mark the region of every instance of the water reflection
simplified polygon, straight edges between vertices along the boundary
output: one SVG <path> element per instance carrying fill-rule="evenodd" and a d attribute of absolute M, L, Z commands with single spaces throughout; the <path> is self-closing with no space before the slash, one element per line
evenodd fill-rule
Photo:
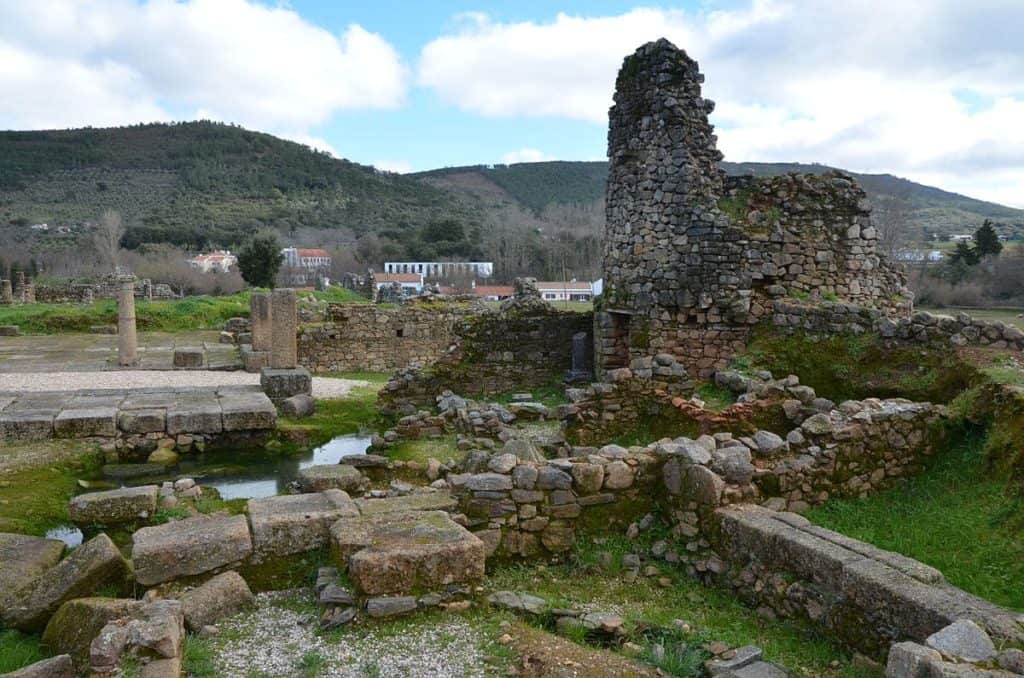
<path fill-rule="evenodd" d="M 58 539 L 62 541 L 69 547 L 76 547 L 82 544 L 83 538 L 83 533 L 77 527 L 70 525 L 66 525 L 49 529 L 44 536 L 51 539 Z"/>
<path fill-rule="evenodd" d="M 243 467 L 234 467 L 221 473 L 213 472 L 200 480 L 201 484 L 217 489 L 223 499 L 258 498 L 272 496 L 285 492 L 289 483 L 296 479 L 299 470 L 315 465 L 337 463 L 343 455 L 365 454 L 371 440 L 370 435 L 350 434 L 337 437 L 321 446 L 299 456 L 282 459 L 269 463 L 248 463 Z M 182 463 L 181 474 L 188 474 L 187 465 Z"/>

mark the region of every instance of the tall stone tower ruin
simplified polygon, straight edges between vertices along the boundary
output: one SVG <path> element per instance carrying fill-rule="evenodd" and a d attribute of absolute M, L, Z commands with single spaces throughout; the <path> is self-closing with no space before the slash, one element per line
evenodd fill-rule
<path fill-rule="evenodd" d="M 722 158 L 708 117 L 715 105 L 700 95 L 703 78 L 697 63 L 666 39 L 644 45 L 625 60 L 617 78 L 608 136 L 610 169 L 607 188 L 603 302 L 597 317 L 595 356 L 599 375 L 627 366 L 642 376 L 650 373 L 653 356 L 670 353 L 693 377 L 707 375 L 742 348 L 752 325 L 771 315 L 773 298 L 841 299 L 899 314 L 910 307 L 902 271 L 875 253 L 876 233 L 871 224 L 865 195 L 851 178 L 838 173 L 790 175 L 768 178 L 726 177 L 717 164 Z"/>

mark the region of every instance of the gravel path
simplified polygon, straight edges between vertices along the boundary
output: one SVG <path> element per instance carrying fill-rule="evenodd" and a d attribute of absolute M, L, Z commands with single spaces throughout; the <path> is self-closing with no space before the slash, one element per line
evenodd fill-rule
<path fill-rule="evenodd" d="M 308 598 L 308 594 L 294 591 L 259 593 L 257 609 L 222 621 L 219 626 L 225 638 L 213 640 L 214 652 L 213 662 L 220 675 L 230 678 L 244 678 L 255 675 L 280 676 L 306 675 L 301 670 L 302 665 L 314 659 L 320 666 L 319 676 L 362 678 L 369 676 L 400 676 L 411 678 L 475 677 L 485 675 L 485 635 L 463 619 L 440 612 L 415 623 L 403 622 L 400 631 L 376 633 L 368 629 L 346 628 L 335 634 L 318 634 L 315 615 L 276 605 L 275 602 Z"/>
<path fill-rule="evenodd" d="M 12 373 L 0 374 L 0 392 L 23 392 L 56 391 L 86 389 L 126 389 L 152 387 L 216 386 L 229 385 L 258 385 L 260 375 L 238 371 L 214 371 L 198 370 L 166 371 L 123 371 L 26 373 Z M 354 387 L 368 385 L 365 381 L 323 377 L 313 377 L 313 396 L 319 399 L 341 397 L 347 394 Z"/>

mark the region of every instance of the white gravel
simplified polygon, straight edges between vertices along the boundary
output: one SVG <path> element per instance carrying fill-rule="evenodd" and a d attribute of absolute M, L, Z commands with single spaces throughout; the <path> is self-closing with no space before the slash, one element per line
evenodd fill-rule
<path fill-rule="evenodd" d="M 197 370 L 165 371 L 129 370 L 124 371 L 74 372 L 20 373 L 0 373 L 0 392 L 31 392 L 88 389 L 124 389 L 158 387 L 178 387 L 197 386 L 206 387 L 232 385 L 259 385 L 259 374 L 236 371 L 217 371 Z M 343 397 L 354 387 L 368 385 L 365 381 L 313 376 L 313 396 L 318 399 Z"/>
<path fill-rule="evenodd" d="M 222 621 L 218 625 L 224 638 L 214 638 L 214 662 L 219 673 L 227 678 L 245 678 L 252 675 L 285 676 L 299 675 L 302 658 L 313 653 L 323 659 L 323 667 L 319 675 L 333 677 L 400 676 L 412 678 L 436 678 L 486 675 L 485 636 L 461 618 L 438 612 L 413 624 L 403 625 L 400 631 L 383 628 L 379 635 L 372 630 L 377 621 L 359 622 L 361 627 L 347 627 L 336 633 L 318 634 L 316 616 L 274 604 L 276 600 L 310 597 L 308 593 L 293 591 L 259 593 L 257 609 Z"/>

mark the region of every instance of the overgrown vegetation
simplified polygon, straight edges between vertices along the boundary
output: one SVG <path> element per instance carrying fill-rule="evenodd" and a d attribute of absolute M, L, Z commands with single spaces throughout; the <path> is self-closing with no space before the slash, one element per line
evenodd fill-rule
<path fill-rule="evenodd" d="M 999 604 L 1024 611 L 1024 524 L 1020 519 L 1024 514 L 1024 500 L 1007 493 L 1006 477 L 994 472 L 985 453 L 986 439 L 978 430 L 963 433 L 954 443 L 940 453 L 925 472 L 894 487 L 862 499 L 833 500 L 810 511 L 807 515 L 814 522 L 847 535 L 914 558 L 939 569 L 952 584 Z"/>
<path fill-rule="evenodd" d="M 60 441 L 67 449 L 59 457 L 37 455 L 36 448 L 54 444 L 48 441 L 42 443 L 0 444 L 0 461 L 3 467 L 15 469 L 0 473 L 0 532 L 14 532 L 41 536 L 48 530 L 66 523 L 68 519 L 67 503 L 78 489 L 78 479 L 96 473 L 102 463 L 102 456 L 93 446 Z M 27 460 L 23 466 L 19 462 L 19 458 Z"/>
<path fill-rule="evenodd" d="M 46 657 L 40 638 L 34 635 L 27 635 L 13 630 L 0 630 L 0 673 L 12 672 L 29 665 Z"/>

